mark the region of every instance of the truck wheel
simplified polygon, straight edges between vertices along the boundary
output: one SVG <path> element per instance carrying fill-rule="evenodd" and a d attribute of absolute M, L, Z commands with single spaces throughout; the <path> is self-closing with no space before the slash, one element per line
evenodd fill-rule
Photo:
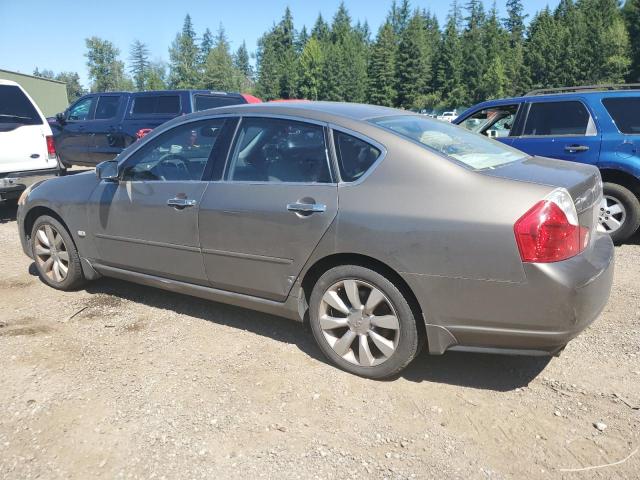
<path fill-rule="evenodd" d="M 627 188 L 618 184 L 606 182 L 603 185 L 603 199 L 599 208 L 599 230 L 610 234 L 613 241 L 618 244 L 627 240 L 637 231 L 640 224 L 640 200 Z"/>

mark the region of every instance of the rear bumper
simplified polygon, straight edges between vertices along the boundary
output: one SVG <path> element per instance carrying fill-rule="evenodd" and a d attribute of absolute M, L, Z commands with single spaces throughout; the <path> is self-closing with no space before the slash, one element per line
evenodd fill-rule
<path fill-rule="evenodd" d="M 595 320 L 604 308 L 609 298 L 614 272 L 614 247 L 608 235 L 597 233 L 587 251 L 566 261 L 546 264 L 524 264 L 526 280 L 521 283 L 434 277 L 423 275 L 405 275 L 406 280 L 416 293 L 425 313 L 430 354 L 440 354 L 449 349 L 464 350 L 480 350 L 553 354 L 557 352 Z"/>
<path fill-rule="evenodd" d="M 18 172 L 13 172 L 8 174 L 0 179 L 0 200 L 8 200 L 18 198 L 23 190 L 24 190 L 31 185 L 39 181 L 51 178 L 60 174 L 61 169 L 57 168 L 52 169 Z"/>

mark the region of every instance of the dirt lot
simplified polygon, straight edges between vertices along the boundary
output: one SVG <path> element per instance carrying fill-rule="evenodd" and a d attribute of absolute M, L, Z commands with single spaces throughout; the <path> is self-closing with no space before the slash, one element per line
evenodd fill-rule
<path fill-rule="evenodd" d="M 43 285 L 19 247 L 14 209 L 0 207 L 0 479 L 55 478 L 525 478 L 640 478 L 640 396 L 640 240 L 618 248 L 614 295 L 601 318 L 567 348 L 560 358 L 549 359 L 449 353 L 441 357 L 420 356 L 401 378 L 386 382 L 367 381 L 340 371 L 325 363 L 305 326 L 279 318 L 112 280 L 95 281 L 85 292 L 61 293 Z M 616 465 L 576 472 L 562 471 L 621 462 Z"/>

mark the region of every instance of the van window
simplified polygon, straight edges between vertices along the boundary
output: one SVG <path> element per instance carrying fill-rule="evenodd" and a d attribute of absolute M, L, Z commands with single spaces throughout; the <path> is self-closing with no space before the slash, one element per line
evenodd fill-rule
<path fill-rule="evenodd" d="M 245 103 L 242 98 L 229 96 L 215 95 L 197 94 L 195 97 L 194 107 L 195 105 L 195 111 L 200 111 L 209 109 L 232 105 L 236 105 Z"/>
<path fill-rule="evenodd" d="M 602 100 L 605 107 L 621 133 L 626 134 L 640 134 L 640 97 L 619 97 L 615 98 L 606 98 Z"/>
<path fill-rule="evenodd" d="M 579 136 L 592 135 L 596 134 L 595 125 L 588 111 L 582 102 L 578 101 L 564 101 L 560 102 L 548 102 L 532 103 L 527 118 L 523 134 L 525 136 L 552 136 L 575 135 Z"/>
<path fill-rule="evenodd" d="M 180 114 L 180 99 L 178 95 L 147 95 L 135 97 L 134 100 L 132 110 L 132 115 L 176 114 Z"/>
<path fill-rule="evenodd" d="M 0 123 L 6 123 L 28 125 L 38 125 L 42 124 L 42 120 L 36 109 L 28 98 L 19 87 L 12 85 L 0 85 Z"/>

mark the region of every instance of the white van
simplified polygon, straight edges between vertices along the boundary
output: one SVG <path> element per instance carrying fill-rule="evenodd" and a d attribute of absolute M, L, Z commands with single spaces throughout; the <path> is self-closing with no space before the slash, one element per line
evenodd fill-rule
<path fill-rule="evenodd" d="M 30 185 L 41 179 L 57 175 L 61 172 L 56 152 L 55 145 L 51 129 L 42 113 L 24 89 L 18 84 L 12 81 L 0 79 L 0 202 L 17 199 L 23 190 Z"/>

